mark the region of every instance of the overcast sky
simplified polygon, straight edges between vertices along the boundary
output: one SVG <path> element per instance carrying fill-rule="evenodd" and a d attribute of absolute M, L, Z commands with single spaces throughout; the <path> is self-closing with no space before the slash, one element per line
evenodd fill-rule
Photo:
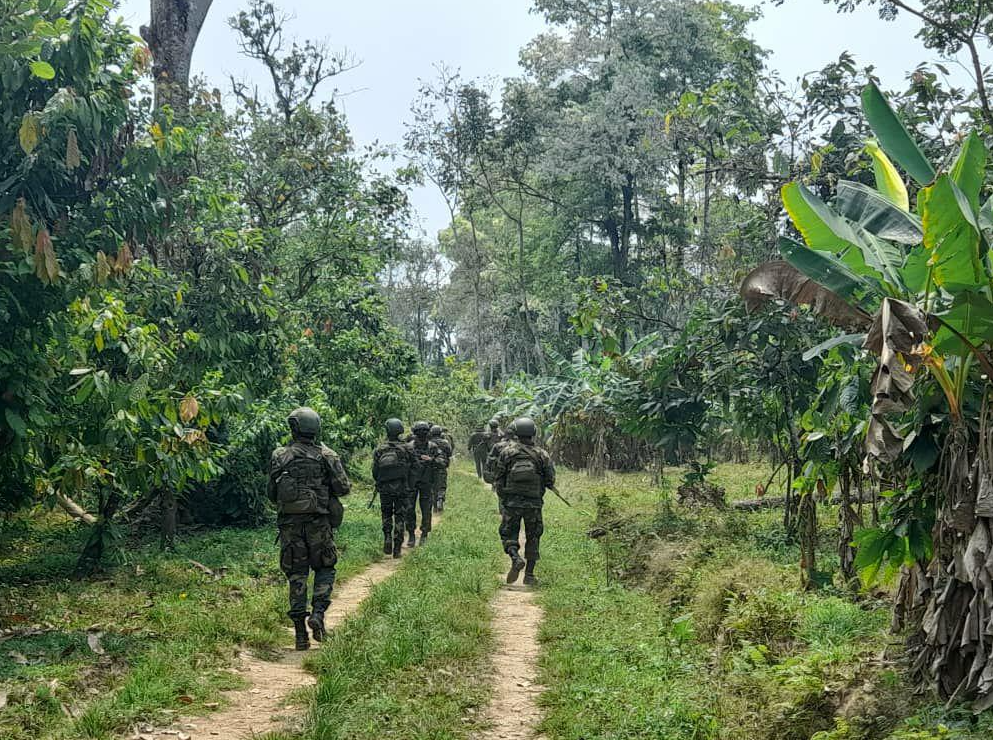
<path fill-rule="evenodd" d="M 290 31 L 299 37 L 327 40 L 334 49 L 347 48 L 362 64 L 335 81 L 353 136 L 359 145 L 375 142 L 396 146 L 401 142 L 411 100 L 415 97 L 419 80 L 435 77 L 434 66 L 442 62 L 461 71 L 464 78 L 515 76 L 519 49 L 543 28 L 543 18 L 530 13 L 531 0 L 276 0 L 277 4 L 294 16 Z M 761 46 L 773 52 L 768 63 L 788 81 L 837 59 L 843 50 L 851 50 L 859 64 L 874 64 L 885 86 L 900 86 L 906 73 L 920 61 L 934 57 L 913 38 L 914 26 L 907 18 L 890 23 L 880 21 L 871 7 L 850 15 L 840 15 L 819 0 L 786 0 L 784 7 L 762 5 L 764 17 L 753 26 L 753 36 Z M 214 0 L 194 55 L 193 68 L 225 91 L 228 75 L 250 80 L 257 77 L 261 89 L 266 89 L 262 69 L 240 56 L 226 20 L 247 5 L 247 0 Z M 423 229 L 431 235 L 445 226 L 448 214 L 439 196 L 427 187 L 413 193 L 413 201 Z M 149 0 L 122 0 L 121 13 L 136 28 L 147 20 Z"/>

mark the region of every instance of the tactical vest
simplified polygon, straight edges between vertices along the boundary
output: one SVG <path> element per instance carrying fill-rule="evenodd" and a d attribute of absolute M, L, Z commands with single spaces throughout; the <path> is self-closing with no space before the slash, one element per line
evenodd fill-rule
<path fill-rule="evenodd" d="M 401 442 L 386 442 L 387 446 L 379 456 L 377 463 L 377 482 L 388 483 L 403 479 L 408 475 L 409 464 Z"/>
<path fill-rule="evenodd" d="M 275 484 L 277 511 L 281 514 L 330 514 L 331 498 L 329 488 L 326 481 L 327 463 L 321 448 L 313 445 L 295 445 L 285 447 L 279 461 Z"/>
<path fill-rule="evenodd" d="M 413 456 L 411 472 L 411 477 L 414 482 L 430 482 L 434 479 L 435 468 L 435 461 L 427 462 L 420 460 L 420 455 L 429 455 L 433 458 L 437 457 L 437 447 L 432 441 L 428 441 L 423 447 L 418 445 L 416 438 L 413 442 L 408 443 L 407 448 Z"/>
<path fill-rule="evenodd" d="M 507 464 L 505 484 L 501 491 L 502 494 L 538 499 L 542 498 L 543 488 L 542 464 L 540 453 L 533 448 L 517 443 L 510 448 Z"/>

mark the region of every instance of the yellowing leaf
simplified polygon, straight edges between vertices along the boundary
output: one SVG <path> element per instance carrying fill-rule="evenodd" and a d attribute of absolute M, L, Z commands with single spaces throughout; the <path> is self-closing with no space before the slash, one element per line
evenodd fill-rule
<path fill-rule="evenodd" d="M 102 331 L 98 331 L 94 337 L 94 346 L 98 352 L 102 352 L 105 346 Z"/>
<path fill-rule="evenodd" d="M 133 256 L 128 243 L 124 242 L 119 249 L 116 260 L 115 270 L 120 274 L 126 274 L 132 266 L 134 261 Z"/>
<path fill-rule="evenodd" d="M 179 411 L 180 417 L 184 423 L 188 423 L 195 419 L 199 413 L 199 404 L 197 400 L 194 396 L 187 394 L 180 403 Z"/>
<path fill-rule="evenodd" d="M 872 158 L 877 190 L 895 205 L 905 212 L 909 212 L 909 196 L 905 185 L 898 171 L 875 140 L 869 140 L 866 144 L 866 151 Z"/>
<path fill-rule="evenodd" d="M 81 163 L 81 158 L 77 136 L 75 129 L 70 129 L 67 138 L 67 144 L 65 158 L 66 167 L 71 170 L 78 168 Z"/>
<path fill-rule="evenodd" d="M 41 130 L 40 124 L 37 116 L 33 113 L 28 112 L 24 115 L 19 131 L 19 139 L 20 145 L 25 154 L 30 155 L 36 147 L 40 138 Z"/>
<path fill-rule="evenodd" d="M 57 258 L 55 254 L 49 232 L 46 228 L 41 228 L 38 233 L 35 245 L 34 262 L 36 276 L 46 285 L 56 282 L 60 276 L 60 272 Z"/>
<path fill-rule="evenodd" d="M 26 203 L 24 198 L 20 198 L 16 201 L 11 218 L 11 235 L 13 244 L 21 249 L 26 253 L 30 252 L 33 246 L 34 242 L 33 228 L 26 211 Z"/>
<path fill-rule="evenodd" d="M 108 279 L 112 272 L 112 266 L 103 250 L 97 252 L 94 276 L 98 284 L 103 285 Z"/>

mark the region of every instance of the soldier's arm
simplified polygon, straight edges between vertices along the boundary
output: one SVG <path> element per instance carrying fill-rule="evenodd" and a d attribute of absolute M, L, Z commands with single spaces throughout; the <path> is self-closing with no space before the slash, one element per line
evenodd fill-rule
<path fill-rule="evenodd" d="M 506 486 L 506 476 L 508 471 L 509 457 L 503 450 L 495 459 L 493 475 L 493 481 L 496 486 L 499 492 Z"/>
<path fill-rule="evenodd" d="M 372 457 L 372 470 L 371 470 L 374 481 L 378 483 L 379 467 L 379 460 L 381 452 L 381 448 L 377 447 L 374 451 Z"/>
<path fill-rule="evenodd" d="M 330 479 L 329 483 L 332 493 L 339 497 L 345 496 L 349 494 L 351 489 L 351 484 L 339 457 L 335 453 L 328 450 L 325 454 L 325 458 L 328 462 Z"/>
<path fill-rule="evenodd" d="M 274 451 L 270 459 L 268 479 L 267 480 L 267 496 L 271 502 L 276 503 L 277 499 L 276 486 L 276 480 L 278 471 L 277 454 Z"/>
<path fill-rule="evenodd" d="M 550 456 L 546 452 L 543 456 L 543 484 L 545 488 L 554 488 L 556 484 L 556 473 L 555 468 Z"/>

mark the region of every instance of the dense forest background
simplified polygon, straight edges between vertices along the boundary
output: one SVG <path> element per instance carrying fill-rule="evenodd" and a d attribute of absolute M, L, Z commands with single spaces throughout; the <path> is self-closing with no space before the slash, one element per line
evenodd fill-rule
<path fill-rule="evenodd" d="M 934 58 L 908 71 L 902 88 L 880 92 L 870 62 L 848 56 L 795 81 L 772 70 L 748 31 L 756 12 L 735 3 L 686 0 L 534 0 L 549 29 L 520 50 L 521 75 L 500 81 L 469 79 L 443 65 L 411 104 L 400 167 L 384 148 L 358 149 L 328 83 L 345 77 L 355 60 L 315 41 L 290 39 L 283 10 L 266 0 L 252 0 L 228 23 L 244 54 L 267 70 L 265 88 L 234 81 L 221 91 L 190 75 L 190 57 L 211 2 L 151 0 L 151 21 L 138 39 L 116 18 L 112 0 L 0 0 L 0 510 L 9 515 L 39 504 L 62 508 L 87 527 L 79 569 L 97 569 L 128 532 L 151 522 L 169 548 L 180 525 L 252 524 L 266 520 L 263 470 L 270 450 L 284 438 L 286 411 L 305 404 L 321 412 L 325 435 L 358 478 L 386 417 L 427 417 L 465 436 L 491 416 L 533 415 L 557 461 L 600 478 L 610 471 L 652 471 L 657 482 L 682 465 L 680 496 L 725 505 L 706 478 L 715 461 L 769 460 L 771 476 L 755 493 L 782 496 L 784 538 L 796 549 L 805 588 L 825 586 L 816 551 L 818 505 L 840 496 L 837 587 L 856 592 L 887 576 L 900 582 L 894 622 L 910 636 L 918 685 L 985 710 L 993 700 L 993 664 L 984 625 L 993 613 L 993 570 L 989 347 L 993 334 L 988 147 L 993 128 L 988 65 L 993 18 L 988 2 L 837 0 L 838 12 L 912 16 Z M 408 190 L 421 182 L 435 186 L 451 212 L 447 229 L 424 238 L 413 228 Z"/>

